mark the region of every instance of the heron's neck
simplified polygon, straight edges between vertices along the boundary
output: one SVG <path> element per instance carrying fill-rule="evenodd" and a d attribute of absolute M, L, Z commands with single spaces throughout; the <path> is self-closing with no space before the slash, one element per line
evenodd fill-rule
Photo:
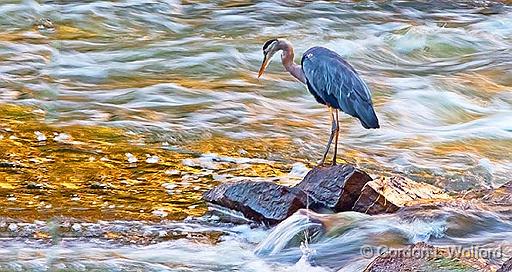
<path fill-rule="evenodd" d="M 292 46 L 289 42 L 285 40 L 281 40 L 280 43 L 280 48 L 281 48 L 283 52 L 281 57 L 283 65 L 288 72 L 302 83 L 306 84 L 306 80 L 302 67 L 294 62 L 294 51 Z"/>

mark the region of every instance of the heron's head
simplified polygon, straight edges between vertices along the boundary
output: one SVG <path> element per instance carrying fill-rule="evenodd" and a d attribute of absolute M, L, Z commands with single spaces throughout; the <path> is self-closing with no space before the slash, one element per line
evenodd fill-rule
<path fill-rule="evenodd" d="M 266 41 L 263 46 L 263 52 L 264 56 L 263 61 L 258 74 L 258 79 L 263 74 L 271 59 L 274 54 L 280 50 L 279 43 L 281 42 L 277 39 L 272 39 L 267 41 Z"/>

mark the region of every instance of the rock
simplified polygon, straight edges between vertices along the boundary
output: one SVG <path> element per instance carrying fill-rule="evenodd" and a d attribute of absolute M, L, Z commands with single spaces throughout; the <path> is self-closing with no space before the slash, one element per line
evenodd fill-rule
<path fill-rule="evenodd" d="M 512 272 L 512 258 L 511 258 L 502 265 L 501 268 L 500 268 L 495 272 Z"/>
<path fill-rule="evenodd" d="M 0 161 L 0 168 L 25 168 L 27 167 L 21 164 L 16 162 Z"/>
<path fill-rule="evenodd" d="M 27 184 L 26 188 L 29 189 L 44 189 L 44 185 L 42 184 L 31 182 Z"/>
<path fill-rule="evenodd" d="M 316 167 L 309 171 L 302 181 L 292 188 L 268 182 L 245 181 L 225 183 L 205 193 L 203 199 L 210 203 L 218 205 L 231 210 L 241 212 L 246 218 L 268 224 L 275 224 L 285 219 L 300 208 L 308 208 L 317 212 L 331 212 L 354 211 L 371 214 L 394 212 L 400 208 L 420 201 L 449 198 L 442 190 L 429 184 L 416 182 L 399 176 L 372 180 L 369 175 L 349 164 Z"/>
<path fill-rule="evenodd" d="M 348 212 L 325 214 L 321 213 L 317 213 L 313 211 L 306 209 L 301 209 L 296 213 L 305 217 L 312 223 L 318 224 L 322 226 L 322 232 L 326 234 L 329 237 L 334 237 L 350 228 L 352 226 L 357 224 L 361 221 L 367 220 L 370 216 L 361 213 L 348 211 Z"/>
<path fill-rule="evenodd" d="M 350 210 L 354 203 L 358 198 L 362 189 L 366 183 L 372 180 L 369 175 L 349 164 L 343 164 L 332 166 L 321 166 L 313 168 L 304 178 L 301 182 L 294 187 L 304 192 L 310 197 L 315 200 L 311 208 L 318 210 L 324 208 L 337 212 Z"/>
<path fill-rule="evenodd" d="M 107 185 L 102 183 L 96 182 L 92 183 L 94 184 L 90 184 L 89 188 L 92 189 L 98 189 L 96 190 L 103 189 L 107 189 L 110 187 Z"/>
<path fill-rule="evenodd" d="M 512 205 L 512 181 L 505 184 L 498 188 L 493 190 L 489 193 L 483 197 L 483 201 L 488 204 L 499 205 Z"/>
<path fill-rule="evenodd" d="M 300 208 L 306 208 L 308 203 L 310 208 L 317 211 L 329 210 L 336 212 L 349 210 L 358 197 L 361 189 L 371 178 L 365 173 L 348 164 L 343 165 L 316 167 L 311 170 L 301 182 L 292 188 L 268 182 L 256 182 L 246 181 L 223 184 L 205 193 L 202 198 L 210 203 L 218 205 L 242 213 L 246 218 L 272 225 L 284 220 Z"/>
<path fill-rule="evenodd" d="M 53 23 L 50 19 L 46 18 L 40 18 L 34 26 L 40 31 L 54 31 L 55 29 L 55 27 Z"/>
<path fill-rule="evenodd" d="M 446 200 L 450 197 L 442 190 L 429 184 L 416 182 L 404 177 L 397 176 L 391 177 L 384 177 L 368 182 L 362 189 L 360 195 L 351 208 L 351 210 L 373 215 L 374 214 L 396 212 L 399 208 L 415 204 L 421 201 Z"/>
<path fill-rule="evenodd" d="M 210 203 L 216 204 L 229 209 L 241 212 L 246 218 L 270 225 L 277 224 L 285 219 L 301 208 L 306 207 L 306 196 L 300 191 L 296 189 L 268 182 L 241 181 L 233 183 L 225 183 L 208 191 L 203 195 L 203 199 Z"/>
<path fill-rule="evenodd" d="M 479 272 L 492 271 L 491 267 L 481 260 L 469 257 L 457 256 L 451 256 L 449 249 L 437 248 L 425 243 L 418 243 L 407 248 L 389 251 L 374 259 L 366 268 L 363 272 L 387 272 L 391 271 L 398 272 L 427 271 L 441 271 L 448 272 L 452 271 Z"/>

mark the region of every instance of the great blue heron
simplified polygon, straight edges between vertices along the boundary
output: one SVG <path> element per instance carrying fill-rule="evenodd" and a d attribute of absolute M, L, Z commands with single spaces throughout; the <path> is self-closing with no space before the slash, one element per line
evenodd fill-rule
<path fill-rule="evenodd" d="M 325 160 L 330 148 L 333 139 L 335 136 L 335 146 L 332 164 L 336 165 L 337 147 L 339 130 L 338 117 L 338 109 L 350 115 L 359 119 L 363 127 L 367 129 L 374 128 L 379 128 L 379 122 L 372 105 L 371 94 L 368 87 L 351 65 L 346 62 L 343 58 L 333 51 L 323 47 L 313 47 L 307 50 L 303 55 L 300 65 L 294 63 L 294 51 L 290 42 L 284 39 L 270 39 L 263 46 L 264 59 L 258 74 L 258 78 L 263 74 L 273 55 L 277 52 L 282 50 L 281 60 L 284 67 L 290 74 L 303 83 L 307 85 L 309 91 L 314 97 L 316 101 L 327 106 L 329 110 L 332 124 L 331 133 L 326 149 L 320 164 L 324 164 Z"/>

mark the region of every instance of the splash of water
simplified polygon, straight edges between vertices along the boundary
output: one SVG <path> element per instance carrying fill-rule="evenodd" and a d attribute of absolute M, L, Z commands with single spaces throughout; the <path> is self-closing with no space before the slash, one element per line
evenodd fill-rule
<path fill-rule="evenodd" d="M 295 243 L 298 244 L 303 243 L 304 255 L 313 253 L 309 246 L 308 242 L 304 243 L 303 239 L 304 239 L 304 233 L 311 229 L 318 229 L 322 227 L 320 223 L 312 222 L 305 213 L 297 212 L 275 227 L 268 237 L 261 243 L 258 246 L 255 250 L 255 255 L 268 256 L 276 254 L 287 247 Z M 301 240 L 300 242 L 296 242 L 297 239 Z M 307 241 L 311 239 L 305 239 Z"/>

